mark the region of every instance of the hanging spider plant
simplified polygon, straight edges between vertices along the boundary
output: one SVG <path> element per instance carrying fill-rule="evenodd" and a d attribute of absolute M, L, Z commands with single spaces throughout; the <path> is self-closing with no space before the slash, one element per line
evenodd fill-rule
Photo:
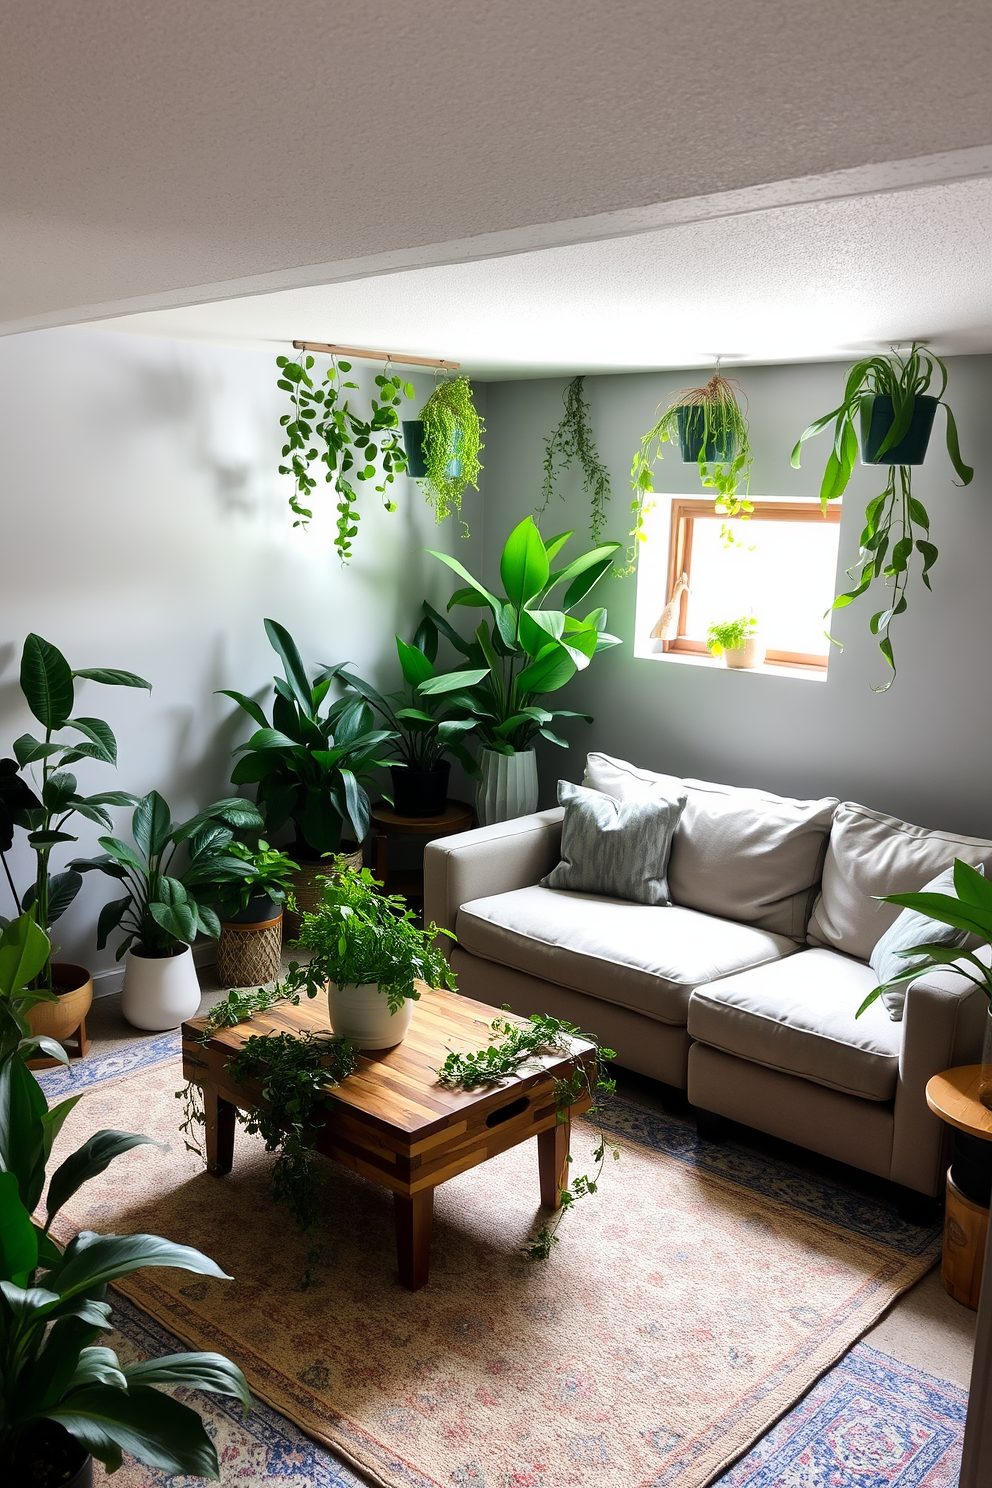
<path fill-rule="evenodd" d="M 922 560 L 921 579 L 931 591 L 930 575 L 939 551 L 930 539 L 930 518 L 923 504 L 912 495 L 912 465 L 923 464 L 937 407 L 946 410 L 946 449 L 962 486 L 970 484 L 975 471 L 962 461 L 953 411 L 943 400 L 947 384 L 946 364 L 921 343 L 913 343 L 908 355 L 876 355 L 859 361 L 848 372 L 842 404 L 804 429 L 792 452 L 792 465 L 799 469 L 802 443 L 834 424 L 833 446 L 824 471 L 820 492 L 821 506 L 844 495 L 859 452 L 855 420 L 861 421 L 862 463 L 888 465 L 886 488 L 867 505 L 858 558 L 847 572 L 853 587 L 835 598 L 830 611 L 847 607 L 880 579 L 887 601 L 871 617 L 870 628 L 893 675 L 875 691 L 887 691 L 895 679 L 896 669 L 890 633 L 891 622 L 906 611 L 911 558 L 916 551 Z M 939 371 L 940 386 L 936 396 L 927 392 Z"/>
<path fill-rule="evenodd" d="M 420 483 L 439 525 L 450 514 L 460 515 L 462 497 L 469 486 L 477 488 L 481 466 L 478 455 L 483 447 L 484 423 L 474 404 L 470 380 L 463 375 L 439 382 L 421 411 L 420 419 L 403 422 L 404 436 L 410 460 L 410 472 Z"/>
<path fill-rule="evenodd" d="M 635 495 L 630 507 L 634 518 L 625 572 L 633 571 L 638 542 L 644 541 L 644 516 L 653 504 L 646 499 L 654 493 L 652 466 L 663 458 L 662 444 L 678 442 L 683 463 L 696 463 L 703 488 L 716 492 L 715 511 L 723 517 L 745 519 L 754 508 L 747 495 L 752 459 L 746 410 L 738 403 L 739 385 L 721 374 L 718 368 L 706 385 L 681 390 L 651 429 L 644 435 L 631 465 L 631 484 Z M 725 524 L 721 533 L 729 543 L 734 539 Z"/>

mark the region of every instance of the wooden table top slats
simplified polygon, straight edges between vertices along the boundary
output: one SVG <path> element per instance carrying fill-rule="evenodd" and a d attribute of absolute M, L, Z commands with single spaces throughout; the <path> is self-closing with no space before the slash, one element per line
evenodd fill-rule
<path fill-rule="evenodd" d="M 992 1142 L 992 1111 L 979 1100 L 983 1065 L 970 1065 L 949 1069 L 931 1077 L 926 1088 L 926 1097 L 929 1109 L 946 1122 L 969 1135 Z"/>

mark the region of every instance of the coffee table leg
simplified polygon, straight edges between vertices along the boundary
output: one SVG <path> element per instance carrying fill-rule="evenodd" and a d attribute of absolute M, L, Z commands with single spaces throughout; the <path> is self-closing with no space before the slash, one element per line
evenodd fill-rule
<path fill-rule="evenodd" d="M 394 1210 L 397 1254 L 400 1284 L 413 1292 L 424 1286 L 428 1280 L 432 1231 L 434 1193 L 431 1187 L 409 1197 L 394 1193 Z"/>
<path fill-rule="evenodd" d="M 208 1170 L 220 1175 L 228 1174 L 232 1170 L 235 1129 L 236 1106 L 220 1097 L 215 1087 L 210 1084 L 202 1087 L 205 1118 L 205 1140 L 206 1162 Z"/>
<path fill-rule="evenodd" d="M 560 1190 L 567 1186 L 568 1178 L 567 1172 L 570 1141 L 570 1121 L 565 1121 L 546 1131 L 539 1133 L 537 1138 L 538 1148 L 541 1200 L 542 1205 L 554 1209 L 560 1208 Z"/>

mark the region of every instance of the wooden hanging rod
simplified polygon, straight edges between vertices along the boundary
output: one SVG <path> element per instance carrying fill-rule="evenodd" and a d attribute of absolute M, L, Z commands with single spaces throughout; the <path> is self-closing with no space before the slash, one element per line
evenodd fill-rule
<path fill-rule="evenodd" d="M 384 362 L 427 367 L 455 371 L 459 370 L 460 364 L 456 362 L 335 345 L 298 340 L 294 340 L 293 345 L 295 349 L 322 353 L 347 358 L 360 358 Z"/>

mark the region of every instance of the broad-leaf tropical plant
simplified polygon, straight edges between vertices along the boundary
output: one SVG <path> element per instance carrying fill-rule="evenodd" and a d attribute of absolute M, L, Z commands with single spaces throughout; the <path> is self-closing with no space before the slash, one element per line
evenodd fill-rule
<path fill-rule="evenodd" d="M 98 948 L 104 948 L 111 933 L 120 928 L 124 934 L 115 956 L 120 960 L 133 943 L 143 956 L 153 958 L 171 956 L 178 947 L 191 944 L 199 932 L 216 939 L 220 934 L 220 920 L 211 905 L 219 884 L 236 882 L 251 877 L 254 867 L 231 849 L 235 829 L 261 829 L 263 820 L 254 803 L 236 796 L 217 801 L 184 823 L 174 824 L 168 803 L 154 790 L 138 801 L 132 817 L 133 846 L 108 835 L 98 840 L 105 853 L 94 860 L 78 860 L 72 866 L 82 872 L 97 870 L 123 883 L 125 895 L 105 905 L 98 919 Z"/>
<path fill-rule="evenodd" d="M 833 439 L 820 488 L 821 506 L 844 495 L 858 457 L 857 419 L 870 427 L 874 401 L 878 396 L 891 399 L 892 422 L 870 463 L 888 465 L 888 477 L 884 490 L 867 504 L 857 560 L 847 571 L 853 587 L 835 598 L 830 610 L 843 609 L 868 591 L 877 580 L 887 592 L 884 604 L 871 617 L 870 628 L 893 675 L 874 691 L 886 691 L 895 679 L 896 667 L 890 633 L 891 622 L 906 611 L 911 562 L 915 551 L 921 560 L 921 578 L 926 588 L 931 590 L 930 575 L 939 551 L 930 538 L 930 520 L 926 508 L 912 493 L 912 465 L 887 463 L 886 454 L 896 449 L 910 430 L 919 396 L 930 395 L 946 413 L 946 449 L 962 485 L 970 484 L 975 471 L 961 459 L 955 418 L 949 405 L 943 401 L 948 379 L 945 363 L 922 344 L 914 343 L 908 355 L 873 356 L 859 361 L 848 371 L 842 404 L 811 423 L 800 436 L 792 452 L 792 466 L 799 468 L 803 442 L 833 425 Z M 939 374 L 940 386 L 934 393 L 930 386 Z"/>
<path fill-rule="evenodd" d="M 72 903 L 82 885 L 80 874 L 71 868 L 56 874 L 49 872 L 52 849 L 78 839 L 66 829 L 74 816 L 82 816 L 112 831 L 113 821 L 106 807 L 134 805 L 134 795 L 112 790 L 84 796 L 78 793 L 76 776 L 66 767 L 85 759 L 117 766 L 117 741 L 108 722 L 94 717 L 74 716 L 76 680 L 87 679 L 106 685 L 152 690 L 150 683 L 133 673 L 113 668 L 72 669 L 63 654 L 52 644 L 33 632 L 25 639 L 20 666 L 20 687 L 29 709 L 44 731 L 41 738 L 25 732 L 12 743 L 13 759 L 0 760 L 0 854 L 17 911 L 30 909 L 46 933 Z M 12 845 L 15 826 L 24 830 L 36 857 L 35 881 L 19 897 L 5 855 Z M 48 960 L 39 972 L 41 986 L 51 989 L 51 964 Z M 55 737 L 68 732 L 74 736 L 68 739 Z"/>
<path fill-rule="evenodd" d="M 37 1474 L 48 1445 L 65 1431 L 112 1472 L 121 1466 L 124 1451 L 158 1471 L 219 1479 L 218 1455 L 195 1410 L 154 1388 L 178 1386 L 236 1396 L 248 1412 L 252 1401 L 242 1371 L 221 1355 L 210 1353 L 177 1354 L 126 1366 L 99 1339 L 112 1328 L 107 1288 L 116 1279 L 145 1266 L 175 1267 L 218 1279 L 230 1279 L 215 1262 L 190 1247 L 147 1234 L 120 1236 L 83 1231 L 61 1251 L 49 1234 L 54 1218 L 85 1182 L 103 1172 L 119 1156 L 154 1139 L 111 1129 L 98 1131 L 64 1159 L 50 1176 L 43 1220 L 35 1217 L 45 1187 L 47 1166 L 56 1137 L 82 1095 L 71 1096 L 50 1109 L 41 1088 L 23 1060 L 42 1040 L 12 1043 L 6 1032 L 20 1023 L 34 996 L 27 989 L 51 951 L 48 940 L 29 914 L 23 914 L 0 935 L 0 1026 L 4 1031 L 0 1057 L 0 1480 L 14 1484 L 47 1480 Z"/>
<path fill-rule="evenodd" d="M 543 707 L 537 699 L 560 689 L 600 651 L 620 642 L 606 631 L 607 611 L 599 607 L 580 619 L 567 613 L 584 599 L 612 565 L 619 543 L 605 543 L 557 569 L 551 566 L 572 533 L 566 532 L 545 542 L 530 515 L 513 529 L 504 547 L 499 569 L 505 595 L 498 597 L 448 554 L 432 553 L 466 582 L 449 599 L 448 610 L 459 605 L 489 610 L 492 619 L 481 621 L 472 640 L 466 642 L 444 618 L 428 607 L 430 619 L 473 667 L 488 667 L 488 675 L 473 688 L 480 738 L 486 747 L 508 755 L 530 747 L 537 734 L 564 748 L 568 745 L 548 727 L 556 717 L 581 717 L 590 722 L 589 715 Z M 555 590 L 561 590 L 560 609 L 549 608 L 548 601 Z"/>
<path fill-rule="evenodd" d="M 234 785 L 257 784 L 257 801 L 264 812 L 266 829 L 273 836 L 290 820 L 296 829 L 295 855 L 311 859 L 340 850 L 344 824 L 349 824 L 357 842 L 362 843 L 369 829 L 370 803 L 366 786 L 377 769 L 389 763 L 382 753 L 395 737 L 391 730 L 376 729 L 372 708 L 365 699 L 352 693 L 329 703 L 331 685 L 344 669 L 343 663 L 323 668 L 312 682 L 294 640 L 283 625 L 266 618 L 265 631 L 284 668 L 284 677 L 275 677 L 271 724 L 257 701 L 231 689 L 221 691 L 238 703 L 259 727 L 234 753 L 242 755 L 231 774 Z"/>

